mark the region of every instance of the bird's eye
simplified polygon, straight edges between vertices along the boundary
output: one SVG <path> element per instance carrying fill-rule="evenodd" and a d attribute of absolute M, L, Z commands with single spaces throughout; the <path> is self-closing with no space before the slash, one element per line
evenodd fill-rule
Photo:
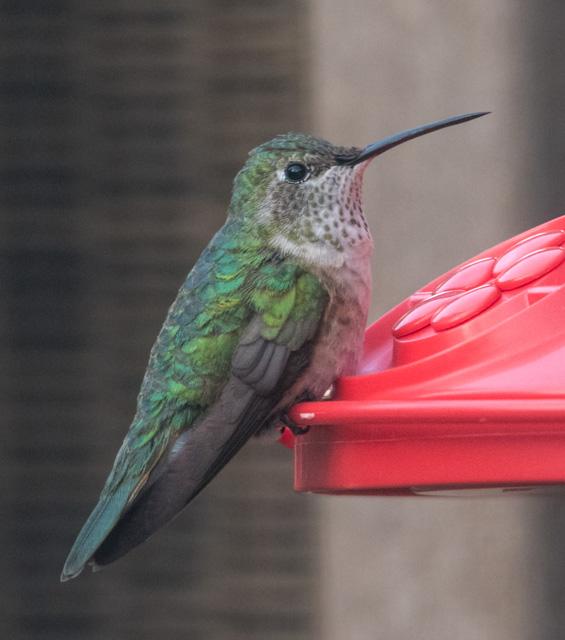
<path fill-rule="evenodd" d="M 301 163 L 294 162 L 288 165 L 285 170 L 285 178 L 288 182 L 297 183 L 304 181 L 308 175 L 308 170 L 306 166 Z"/>

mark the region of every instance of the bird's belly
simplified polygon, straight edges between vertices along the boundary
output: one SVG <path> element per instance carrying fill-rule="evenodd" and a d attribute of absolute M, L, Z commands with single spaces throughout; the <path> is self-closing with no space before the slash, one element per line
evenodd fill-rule
<path fill-rule="evenodd" d="M 348 277 L 343 279 L 340 287 L 334 291 L 315 340 L 310 363 L 295 384 L 287 391 L 278 408 L 286 408 L 305 395 L 320 399 L 330 387 L 337 377 L 356 373 L 361 354 L 370 298 L 370 272 L 368 268 L 362 272 L 354 271 L 347 273 Z"/>
<path fill-rule="evenodd" d="M 338 376 L 355 374 L 362 350 L 364 331 L 367 315 L 366 310 L 354 304 L 350 306 L 345 305 L 340 308 L 330 308 L 326 321 L 322 327 L 319 338 L 314 349 L 311 363 L 304 375 L 304 382 L 311 394 L 316 397 L 321 397 L 331 385 Z"/>

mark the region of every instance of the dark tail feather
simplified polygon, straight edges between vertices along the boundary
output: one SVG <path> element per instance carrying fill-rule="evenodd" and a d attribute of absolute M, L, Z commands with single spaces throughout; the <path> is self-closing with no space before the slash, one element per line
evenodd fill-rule
<path fill-rule="evenodd" d="M 110 533 L 126 507 L 130 494 L 134 487 L 130 484 L 124 483 L 115 493 L 102 497 L 92 512 L 78 535 L 65 563 L 61 576 L 61 581 L 66 581 L 79 575 L 83 569 Z"/>
<path fill-rule="evenodd" d="M 246 411 L 235 426 L 222 410 L 214 411 L 197 426 L 181 434 L 164 461 L 158 465 L 149 481 L 149 487 L 123 516 L 94 554 L 95 565 L 106 565 L 116 560 L 147 539 L 156 531 L 175 517 L 212 479 L 241 448 L 263 422 L 272 404 L 272 400 L 256 397 L 251 399 L 252 393 L 246 389 L 239 399 Z"/>

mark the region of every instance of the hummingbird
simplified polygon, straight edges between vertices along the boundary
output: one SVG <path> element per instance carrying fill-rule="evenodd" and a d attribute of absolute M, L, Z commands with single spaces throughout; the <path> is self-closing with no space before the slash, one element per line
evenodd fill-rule
<path fill-rule="evenodd" d="M 278 136 L 252 150 L 235 180 L 226 220 L 190 271 L 170 309 L 152 350 L 137 401 L 137 410 L 95 507 L 77 537 L 64 566 L 61 581 L 76 577 L 88 563 L 95 570 L 120 558 L 171 520 L 203 489 L 253 435 L 285 422 L 297 435 L 303 431 L 287 418 L 288 409 L 297 401 L 321 398 L 338 376 L 354 374 L 359 361 L 371 294 L 371 261 L 373 241 L 361 204 L 363 174 L 371 160 L 384 152 L 411 139 L 485 115 L 481 112 L 455 116 L 396 134 L 362 148 L 337 146 L 307 134 L 291 133 Z"/>

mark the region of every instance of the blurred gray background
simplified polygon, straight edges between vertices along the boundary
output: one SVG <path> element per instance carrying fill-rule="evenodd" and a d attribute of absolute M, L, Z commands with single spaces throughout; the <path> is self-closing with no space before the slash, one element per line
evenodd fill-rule
<path fill-rule="evenodd" d="M 405 499 L 302 496 L 292 493 L 292 459 L 288 451 L 271 443 L 251 443 L 174 524 L 108 570 L 62 585 L 57 579 L 70 543 L 94 503 L 130 420 L 148 352 L 178 286 L 215 229 L 223 222 L 232 180 L 250 148 L 281 131 L 306 130 L 340 143 L 362 145 L 395 131 L 461 112 L 492 109 L 489 117 L 403 146 L 374 163 L 365 178 L 365 208 L 376 240 L 373 318 L 433 277 L 500 240 L 561 213 L 565 203 L 565 44 L 565 4 L 557 0 L 448 2 L 444 1 L 230 0 L 3 0 L 0 4 L 0 296 L 0 402 L 2 441 L 0 637 L 10 639 L 216 639 L 493 640 L 558 639 L 565 635 L 565 504 L 542 499 Z"/>

